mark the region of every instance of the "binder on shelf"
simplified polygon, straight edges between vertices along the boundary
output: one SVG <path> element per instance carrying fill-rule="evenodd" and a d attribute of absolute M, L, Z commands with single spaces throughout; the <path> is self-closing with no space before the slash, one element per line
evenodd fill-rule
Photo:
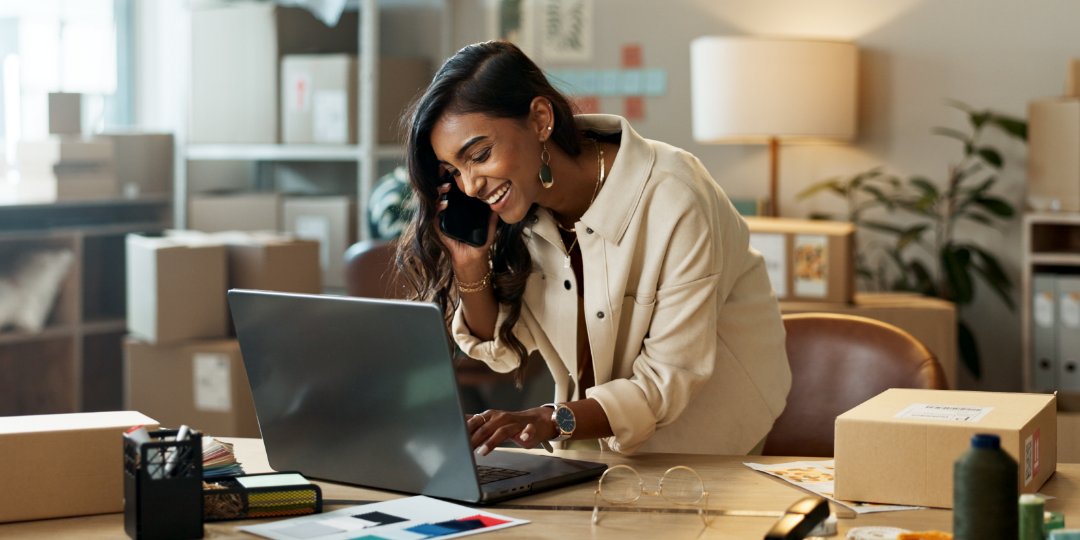
<path fill-rule="evenodd" d="M 1033 278 L 1032 299 L 1032 326 L 1031 331 L 1033 346 L 1032 379 L 1035 391 L 1048 391 L 1057 389 L 1056 374 L 1057 367 L 1056 344 L 1056 327 L 1057 313 L 1056 290 L 1057 274 L 1035 274 Z"/>
<path fill-rule="evenodd" d="M 1068 391 L 1080 391 L 1080 277 L 1064 276 L 1057 277 L 1057 319 L 1056 323 L 1057 337 L 1057 360 L 1056 381 L 1058 389 Z"/>

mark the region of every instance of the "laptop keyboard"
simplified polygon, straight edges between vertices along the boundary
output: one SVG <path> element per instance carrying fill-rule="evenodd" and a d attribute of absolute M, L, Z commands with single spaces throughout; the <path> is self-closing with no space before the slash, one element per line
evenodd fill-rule
<path fill-rule="evenodd" d="M 522 471 L 486 466 L 477 466 L 477 470 L 479 477 L 479 484 L 485 484 L 497 481 L 522 476 L 530 473 L 527 471 Z"/>

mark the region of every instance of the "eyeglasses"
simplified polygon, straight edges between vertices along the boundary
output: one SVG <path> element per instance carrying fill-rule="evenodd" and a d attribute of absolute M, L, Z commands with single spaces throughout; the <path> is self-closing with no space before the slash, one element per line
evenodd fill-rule
<path fill-rule="evenodd" d="M 703 480 L 695 470 L 685 466 L 678 466 L 668 469 L 660 480 L 656 491 L 652 492 L 646 489 L 643 480 L 636 470 L 626 465 L 617 465 L 608 469 L 601 477 L 594 495 L 594 507 L 591 521 L 595 524 L 599 522 L 600 498 L 612 505 L 623 505 L 635 502 L 643 495 L 652 496 L 660 496 L 671 503 L 682 506 L 695 505 L 704 499 L 704 507 L 697 510 L 703 522 L 707 527 L 708 503 L 709 492 L 705 491 Z"/>

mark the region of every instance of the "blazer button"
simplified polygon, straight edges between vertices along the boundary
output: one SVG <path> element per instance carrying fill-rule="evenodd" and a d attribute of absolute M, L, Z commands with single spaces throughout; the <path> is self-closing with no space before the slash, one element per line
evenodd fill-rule
<path fill-rule="evenodd" d="M 539 218 L 537 217 L 539 216 L 533 215 L 531 220 L 534 224 L 538 222 Z"/>
<path fill-rule="evenodd" d="M 586 232 L 589 234 L 593 234 L 594 233 L 593 229 L 589 228 L 586 228 Z"/>
<path fill-rule="evenodd" d="M 564 282 L 564 286 L 566 290 L 570 290 L 571 288 L 571 283 L 569 280 L 565 280 Z"/>
<path fill-rule="evenodd" d="M 600 319 L 603 319 L 605 316 L 604 311 L 603 313 L 602 311 L 597 313 L 597 317 Z"/>

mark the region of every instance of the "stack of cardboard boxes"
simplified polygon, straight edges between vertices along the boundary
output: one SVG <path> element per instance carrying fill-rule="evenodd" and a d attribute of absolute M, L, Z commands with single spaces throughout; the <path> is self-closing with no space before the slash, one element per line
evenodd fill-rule
<path fill-rule="evenodd" d="M 125 342 L 125 407 L 150 415 L 166 426 L 188 425 L 212 436 L 256 437 L 260 435 L 238 341 L 231 337 L 226 295 L 228 288 L 240 288 L 316 294 L 322 291 L 318 243 L 273 233 L 230 233 L 210 234 L 182 231 L 161 237 L 127 236 L 127 291 L 129 336 Z"/>
<path fill-rule="evenodd" d="M 81 94 L 55 93 L 49 95 L 49 116 L 50 138 L 39 141 L 19 141 L 17 149 L 20 177 L 17 192 L 11 197 L 17 201 L 38 202 L 64 202 L 135 198 L 146 195 L 168 195 L 172 191 L 174 142 L 172 134 L 128 133 L 83 137 L 81 127 Z"/>
<path fill-rule="evenodd" d="M 318 260 L 323 286 L 342 290 L 345 286 L 344 252 L 356 241 L 357 217 L 355 199 L 347 196 L 301 197 L 289 197 L 274 193 L 248 193 L 240 194 L 196 195 L 189 198 L 188 227 L 193 230 L 214 234 L 223 231 L 283 231 L 300 239 L 318 242 Z"/>

